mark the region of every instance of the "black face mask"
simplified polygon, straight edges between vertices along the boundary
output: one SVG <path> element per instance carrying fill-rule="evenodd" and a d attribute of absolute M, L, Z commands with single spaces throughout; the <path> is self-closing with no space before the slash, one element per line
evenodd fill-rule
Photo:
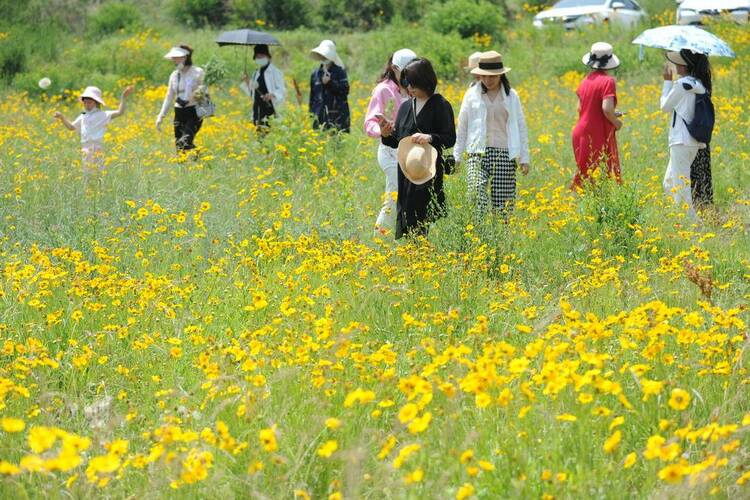
<path fill-rule="evenodd" d="M 408 87 L 409 83 L 407 79 L 403 73 L 402 74 L 400 78 L 400 83 L 401 87 L 406 88 Z"/>

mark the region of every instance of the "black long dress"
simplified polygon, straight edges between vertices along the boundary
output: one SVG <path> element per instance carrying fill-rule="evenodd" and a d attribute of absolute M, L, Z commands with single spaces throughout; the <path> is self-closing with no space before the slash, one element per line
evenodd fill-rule
<path fill-rule="evenodd" d="M 406 101 L 401 105 L 396 119 L 394 132 L 391 136 L 381 138 L 382 143 L 396 149 L 400 140 L 415 133 L 424 133 L 432 136 L 431 144 L 438 150 L 438 157 L 435 177 L 423 185 L 415 185 L 405 177 L 400 167 L 398 173 L 397 218 L 395 236 L 397 240 L 407 234 L 416 234 L 427 235 L 429 223 L 445 215 L 446 211 L 445 194 L 443 188 L 444 165 L 443 152 L 455 144 L 456 138 L 453 109 L 448 101 L 441 94 L 432 94 L 415 118 L 415 100 Z"/>
<path fill-rule="evenodd" d="M 268 89 L 265 79 L 265 73 L 268 67 L 268 64 L 258 70 L 258 78 L 257 80 L 258 86 L 254 92 L 253 107 L 253 123 L 257 126 L 268 126 L 268 119 L 276 113 L 272 102 L 263 100 L 262 97 L 268 93 Z"/>

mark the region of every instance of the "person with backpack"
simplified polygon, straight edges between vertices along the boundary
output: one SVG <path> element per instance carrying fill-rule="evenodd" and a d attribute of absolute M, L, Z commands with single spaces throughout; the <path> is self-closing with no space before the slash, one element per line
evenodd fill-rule
<path fill-rule="evenodd" d="M 707 56 L 687 49 L 683 49 L 678 52 L 667 52 L 666 57 L 668 61 L 663 70 L 664 83 L 660 103 L 662 111 L 670 114 L 669 144 L 670 150 L 670 158 L 663 182 L 664 191 L 680 206 L 686 208 L 687 217 L 692 221 L 699 221 L 694 207 L 690 183 L 690 168 L 700 149 L 705 148 L 710 141 L 714 119 L 713 106 L 710 99 L 711 87 L 711 71 Z M 673 82 L 673 72 L 669 62 L 675 66 L 678 79 Z"/>

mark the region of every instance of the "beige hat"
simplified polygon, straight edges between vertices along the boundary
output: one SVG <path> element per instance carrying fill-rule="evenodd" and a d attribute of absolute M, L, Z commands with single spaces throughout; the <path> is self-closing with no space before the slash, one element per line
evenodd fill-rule
<path fill-rule="evenodd" d="M 468 57 L 467 66 L 463 67 L 465 68 L 463 69 L 470 70 L 477 68 L 482 52 L 477 51 L 473 53 Z"/>
<path fill-rule="evenodd" d="M 475 75 L 488 75 L 490 76 L 495 75 L 499 76 L 509 72 L 511 68 L 504 67 L 502 61 L 502 55 L 495 51 L 487 51 L 489 52 L 484 52 L 480 55 L 477 67 L 470 72 Z"/>
<path fill-rule="evenodd" d="M 668 51 L 665 55 L 666 59 L 674 64 L 684 66 L 688 66 L 688 62 L 683 58 L 680 52 Z"/>
<path fill-rule="evenodd" d="M 430 144 L 418 144 L 414 142 L 411 137 L 405 137 L 399 141 L 397 152 L 398 162 L 400 167 L 405 177 L 414 184 L 419 185 L 424 184 L 435 177 L 438 154 L 437 150 Z"/>
<path fill-rule="evenodd" d="M 312 49 L 311 54 L 313 58 L 323 61 L 330 61 L 334 63 L 339 67 L 344 68 L 344 64 L 338 55 L 336 50 L 336 46 L 334 42 L 330 40 L 323 40 L 316 48 Z"/>
<path fill-rule="evenodd" d="M 80 99 L 86 98 L 90 98 L 94 100 L 103 106 L 105 105 L 102 96 L 102 91 L 98 87 L 92 86 L 88 86 L 90 87 L 86 87 L 82 94 L 80 95 Z"/>
<path fill-rule="evenodd" d="M 584 64 L 594 69 L 603 69 L 607 70 L 617 68 L 620 64 L 620 60 L 613 52 L 613 48 L 611 44 L 603 42 L 597 42 L 592 45 L 590 52 L 583 56 L 582 61 Z"/>
<path fill-rule="evenodd" d="M 171 59 L 177 57 L 184 57 L 189 55 L 189 51 L 178 46 L 173 46 L 164 56 L 165 59 Z"/>

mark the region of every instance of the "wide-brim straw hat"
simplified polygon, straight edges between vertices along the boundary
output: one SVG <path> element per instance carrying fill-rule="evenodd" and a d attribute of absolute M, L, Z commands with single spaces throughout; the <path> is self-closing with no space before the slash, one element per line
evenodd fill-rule
<path fill-rule="evenodd" d="M 679 52 L 667 51 L 665 54 L 666 59 L 674 64 L 684 66 L 688 66 L 688 63 Z"/>
<path fill-rule="evenodd" d="M 103 106 L 105 105 L 102 96 L 102 91 L 98 87 L 90 86 L 85 88 L 80 97 L 81 101 L 84 98 L 90 98 L 94 100 Z"/>
<path fill-rule="evenodd" d="M 467 64 L 468 65 L 463 68 L 467 70 L 472 70 L 476 68 L 477 68 L 479 60 L 482 54 L 483 53 L 478 51 L 473 53 L 468 57 Z"/>
<path fill-rule="evenodd" d="M 504 67 L 501 54 L 495 51 L 481 52 L 477 65 L 477 67 L 471 70 L 471 74 L 482 76 L 484 75 L 489 76 L 499 76 L 509 72 L 512 68 Z"/>
<path fill-rule="evenodd" d="M 334 42 L 330 40 L 323 40 L 317 47 L 311 50 L 311 56 L 317 60 L 326 61 L 330 61 L 334 63 L 339 67 L 344 68 L 344 65 L 337 53 L 336 46 Z"/>
<path fill-rule="evenodd" d="M 399 166 L 405 177 L 414 184 L 419 185 L 424 184 L 435 177 L 438 154 L 436 148 L 429 144 L 418 144 L 413 141 L 411 137 L 405 137 L 399 141 L 397 152 Z"/>
<path fill-rule="evenodd" d="M 582 57 L 582 63 L 594 69 L 610 70 L 620 66 L 620 59 L 614 54 L 612 45 L 605 42 L 597 42 L 592 45 L 590 52 L 586 54 Z"/>
<path fill-rule="evenodd" d="M 189 51 L 178 46 L 174 46 L 163 56 L 165 60 L 166 59 L 171 59 L 177 57 L 185 57 L 189 55 Z"/>

